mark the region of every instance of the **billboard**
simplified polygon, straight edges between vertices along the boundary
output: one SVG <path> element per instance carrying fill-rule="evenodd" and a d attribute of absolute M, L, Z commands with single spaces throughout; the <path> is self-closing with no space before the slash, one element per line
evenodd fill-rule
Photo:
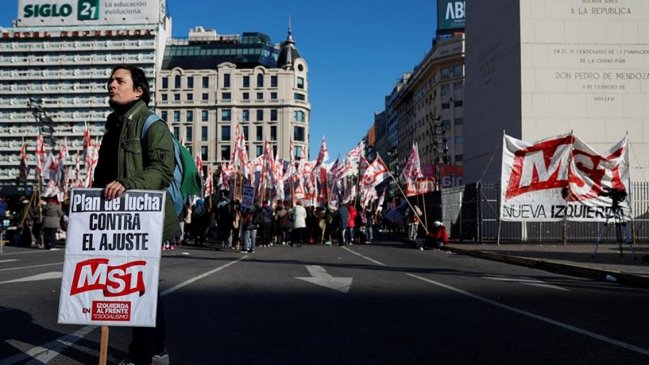
<path fill-rule="evenodd" d="M 112 25 L 135 24 L 156 24 L 163 21 L 165 14 L 165 0 L 19 0 L 18 5 L 17 26 L 22 27 L 47 26 L 82 25 Z"/>
<path fill-rule="evenodd" d="M 442 33 L 453 30 L 461 30 L 465 28 L 465 0 L 437 0 L 437 32 Z"/>

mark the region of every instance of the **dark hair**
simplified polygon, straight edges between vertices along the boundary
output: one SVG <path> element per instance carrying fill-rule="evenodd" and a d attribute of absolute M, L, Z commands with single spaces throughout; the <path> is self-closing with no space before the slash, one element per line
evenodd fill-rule
<path fill-rule="evenodd" d="M 140 98 L 147 106 L 150 101 L 150 95 L 149 84 L 145 72 L 140 68 L 130 65 L 125 64 L 114 67 L 111 73 L 111 77 L 117 70 L 122 69 L 126 70 L 130 72 L 133 83 L 133 90 L 136 91 L 138 87 L 142 89 L 142 94 Z"/>

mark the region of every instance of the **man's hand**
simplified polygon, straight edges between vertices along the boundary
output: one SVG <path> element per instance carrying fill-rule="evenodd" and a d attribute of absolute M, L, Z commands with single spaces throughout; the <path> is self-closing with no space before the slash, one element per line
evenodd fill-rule
<path fill-rule="evenodd" d="M 105 199 L 110 200 L 117 198 L 127 189 L 119 182 L 117 181 L 113 181 L 110 183 L 104 188 L 103 193 Z"/>

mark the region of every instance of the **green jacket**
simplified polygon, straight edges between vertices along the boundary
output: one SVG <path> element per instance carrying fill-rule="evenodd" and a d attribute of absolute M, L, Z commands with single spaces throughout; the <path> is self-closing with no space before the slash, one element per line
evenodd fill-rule
<path fill-rule="evenodd" d="M 145 190 L 165 190 L 171 182 L 175 166 L 172 134 L 165 123 L 153 123 L 147 132 L 144 139 L 140 138 L 144 122 L 151 113 L 144 102 L 138 101 L 124 113 L 116 111 L 109 115 L 106 125 L 106 130 L 99 152 L 99 157 L 94 176 L 93 187 L 103 188 L 109 183 L 115 180 L 119 181 L 128 190 L 132 189 Z M 181 236 L 179 221 L 174 208 L 172 200 L 167 196 L 165 208 L 165 214 L 163 234 L 163 241 Z"/>

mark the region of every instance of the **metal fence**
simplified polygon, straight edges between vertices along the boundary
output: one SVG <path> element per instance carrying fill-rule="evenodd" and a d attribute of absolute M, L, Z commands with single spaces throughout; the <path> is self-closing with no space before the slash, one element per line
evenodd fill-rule
<path fill-rule="evenodd" d="M 442 220 L 449 229 L 451 238 L 462 241 L 481 242 L 494 242 L 498 240 L 499 223 L 500 225 L 500 242 L 593 242 L 597 239 L 603 223 L 599 222 L 499 222 L 500 188 L 499 183 L 480 183 L 445 189 L 440 192 L 434 192 L 425 195 L 425 204 L 429 219 Z M 635 241 L 649 242 L 649 183 L 643 182 L 633 182 L 631 186 L 628 199 L 632 202 L 632 213 L 634 218 L 630 228 Z M 605 240 L 610 241 L 616 241 L 614 230 L 610 229 Z"/>

